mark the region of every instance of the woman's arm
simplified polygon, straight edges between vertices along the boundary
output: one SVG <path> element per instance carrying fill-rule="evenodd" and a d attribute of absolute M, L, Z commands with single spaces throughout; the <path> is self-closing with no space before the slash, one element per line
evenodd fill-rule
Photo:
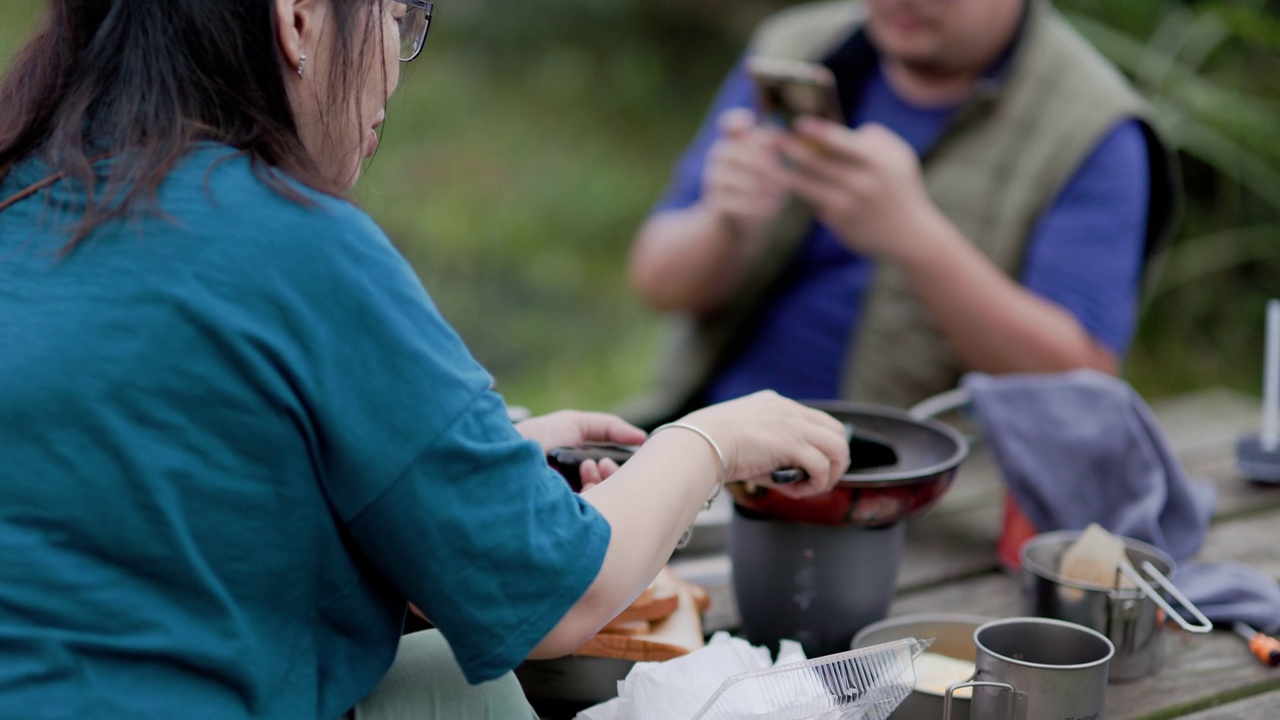
<path fill-rule="evenodd" d="M 632 602 L 656 576 L 722 476 L 719 456 L 708 442 L 695 432 L 682 428 L 672 428 L 652 435 L 634 456 L 608 480 L 582 494 L 608 521 L 612 532 L 602 566 L 585 593 L 532 651 L 531 657 L 554 657 L 573 652 Z M 713 437 L 727 461 L 727 480 L 752 479 L 768 485 L 768 473 L 780 467 L 803 467 L 812 479 L 798 485 L 782 487 L 777 491 L 800 496 L 828 491 L 848 466 L 848 448 L 842 425 L 832 417 L 767 391 L 700 410 L 682 419 Z"/>

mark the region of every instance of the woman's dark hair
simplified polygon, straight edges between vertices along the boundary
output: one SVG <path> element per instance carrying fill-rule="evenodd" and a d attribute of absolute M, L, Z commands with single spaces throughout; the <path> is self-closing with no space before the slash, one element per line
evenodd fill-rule
<path fill-rule="evenodd" d="M 48 0 L 42 26 L 15 58 L 0 87 L 0 181 L 22 160 L 36 155 L 83 190 L 89 204 L 76 229 L 68 250 L 104 221 L 125 216 L 154 201 L 160 182 L 195 142 L 208 140 L 229 145 L 248 155 L 256 172 L 278 191 L 302 200 L 279 175 L 280 171 L 322 192 L 340 194 L 339 182 L 325 176 L 301 142 L 286 91 L 284 73 L 293 71 L 282 55 L 276 33 L 275 0 Z M 332 14 L 331 77 L 327 78 L 331 106 L 343 107 L 356 103 L 355 93 L 380 21 L 372 6 L 386 0 L 329 0 Z M 112 158 L 106 178 L 95 174 L 95 159 Z"/>

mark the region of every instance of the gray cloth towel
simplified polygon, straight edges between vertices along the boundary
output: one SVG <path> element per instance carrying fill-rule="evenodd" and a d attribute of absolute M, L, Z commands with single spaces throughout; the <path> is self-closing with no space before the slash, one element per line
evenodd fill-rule
<path fill-rule="evenodd" d="M 1168 444 L 1148 405 L 1126 382 L 1093 370 L 1053 374 L 991 376 L 972 372 L 961 380 L 971 397 L 975 417 L 1017 504 L 1040 532 L 1064 529 L 1081 530 L 1094 521 L 1113 533 L 1156 545 L 1180 562 L 1175 585 L 1215 623 L 1242 621 L 1267 632 L 1280 631 L 1280 584 L 1255 568 L 1237 564 L 1182 563 L 1199 551 L 1205 539 L 1216 498 L 1212 482 L 1189 479 Z"/>

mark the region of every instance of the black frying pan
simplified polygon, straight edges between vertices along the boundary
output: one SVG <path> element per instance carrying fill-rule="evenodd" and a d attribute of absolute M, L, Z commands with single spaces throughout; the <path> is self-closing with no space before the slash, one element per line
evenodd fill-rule
<path fill-rule="evenodd" d="M 807 405 L 827 412 L 845 424 L 850 438 L 851 466 L 834 489 L 825 495 L 796 499 L 752 483 L 730 483 L 728 487 L 740 509 L 750 516 L 829 525 L 852 525 L 864 527 L 885 527 L 919 513 L 931 506 L 949 487 L 961 462 L 968 456 L 968 444 L 958 432 L 937 420 L 917 418 L 902 410 L 869 404 L 843 401 L 807 401 Z M 582 460 L 610 457 L 621 464 L 637 449 L 633 446 L 593 445 L 582 448 L 557 448 L 548 453 L 548 461 L 577 489 L 581 489 L 577 469 Z M 803 479 L 803 470 L 781 469 L 773 473 L 773 481 L 782 484 Z"/>

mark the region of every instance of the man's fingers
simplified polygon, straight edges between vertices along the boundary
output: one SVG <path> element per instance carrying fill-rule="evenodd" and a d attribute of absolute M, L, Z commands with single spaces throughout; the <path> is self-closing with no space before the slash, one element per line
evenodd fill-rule
<path fill-rule="evenodd" d="M 756 116 L 751 110 L 744 108 L 732 108 L 720 114 L 717 119 L 717 125 L 722 133 L 731 137 L 737 137 L 750 131 L 756 124 Z"/>
<path fill-rule="evenodd" d="M 865 163 L 870 161 L 874 154 L 875 144 L 882 141 L 875 132 L 868 132 L 861 129 L 852 130 L 843 125 L 813 117 L 802 117 L 795 123 L 791 137 L 786 139 L 794 143 L 798 143 L 821 155 L 853 163 Z"/>
<path fill-rule="evenodd" d="M 713 149 L 709 162 L 709 166 L 739 169 L 750 172 L 767 173 L 776 171 L 779 166 L 778 153 L 778 139 L 771 136 L 755 136 L 721 143 Z"/>
<path fill-rule="evenodd" d="M 839 185 L 823 180 L 817 179 L 801 173 L 789 173 L 789 179 L 792 191 L 811 206 L 822 220 L 827 221 L 836 208 L 849 201 L 847 193 L 842 192 Z"/>

